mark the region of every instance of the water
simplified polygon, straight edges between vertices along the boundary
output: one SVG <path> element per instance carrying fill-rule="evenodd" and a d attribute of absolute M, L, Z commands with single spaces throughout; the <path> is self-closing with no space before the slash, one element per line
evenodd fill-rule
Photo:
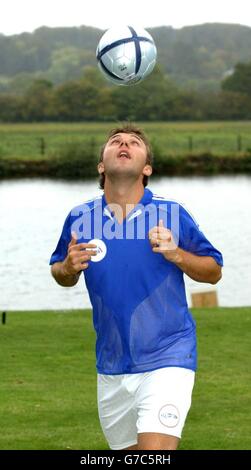
<path fill-rule="evenodd" d="M 82 308 L 90 305 L 83 278 L 79 282 L 74 288 L 64 288 L 57 285 L 50 275 L 48 263 L 50 256 L 56 245 L 65 218 L 72 207 L 100 193 L 96 181 L 84 182 L 63 182 L 48 180 L 33 179 L 33 180 L 4 181 L 0 183 L 0 244 L 1 248 L 0 267 L 0 311 L 7 309 L 17 310 Z M 167 196 L 184 203 L 200 224 L 201 228 L 213 244 L 224 254 L 224 265 L 223 278 L 217 286 L 197 283 L 186 277 L 186 281 L 189 304 L 191 292 L 216 288 L 218 292 L 219 304 L 223 306 L 242 306 L 251 305 L 251 225 L 250 221 L 251 211 L 251 178 L 245 176 L 221 177 L 168 178 L 152 179 L 149 187 L 157 194 Z"/>

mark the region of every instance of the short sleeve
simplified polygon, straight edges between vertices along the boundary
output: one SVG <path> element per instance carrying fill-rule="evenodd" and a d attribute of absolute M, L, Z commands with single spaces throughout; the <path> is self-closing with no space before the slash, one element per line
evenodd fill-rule
<path fill-rule="evenodd" d="M 194 219 L 184 207 L 180 206 L 180 229 L 179 246 L 186 251 L 190 252 L 199 256 L 209 256 L 214 258 L 217 263 L 221 266 L 223 266 L 223 260 L 222 255 L 211 243 L 205 236 L 203 232 L 199 228 L 198 224 Z"/>
<path fill-rule="evenodd" d="M 68 245 L 71 239 L 71 227 L 70 222 L 71 214 L 69 214 L 66 219 L 63 226 L 62 232 L 55 250 L 52 254 L 50 260 L 49 264 L 51 265 L 57 262 L 63 261 L 65 258 L 67 254 L 68 250 Z"/>

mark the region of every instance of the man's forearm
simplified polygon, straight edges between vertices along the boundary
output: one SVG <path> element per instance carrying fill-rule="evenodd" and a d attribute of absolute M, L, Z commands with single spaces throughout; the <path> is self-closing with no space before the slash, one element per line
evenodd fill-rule
<path fill-rule="evenodd" d="M 206 256 L 198 256 L 183 250 L 181 248 L 177 248 L 176 253 L 172 261 L 186 274 L 195 281 L 208 283 L 215 284 L 221 279 L 221 268 L 212 257 Z"/>
<path fill-rule="evenodd" d="M 72 275 L 66 274 L 63 262 L 57 262 L 52 265 L 51 270 L 52 275 L 58 284 L 65 287 L 70 287 L 76 285 L 79 279 L 81 272 L 77 274 Z"/>

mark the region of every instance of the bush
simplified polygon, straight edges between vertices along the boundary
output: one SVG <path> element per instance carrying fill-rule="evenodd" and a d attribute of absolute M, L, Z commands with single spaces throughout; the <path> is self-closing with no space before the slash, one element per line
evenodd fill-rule
<path fill-rule="evenodd" d="M 4 157 L 4 151 L 2 147 L 0 145 L 0 159 Z"/>
<path fill-rule="evenodd" d="M 50 154 L 49 166 L 53 176 L 65 178 L 88 178 L 97 176 L 97 172 L 98 152 L 96 140 L 92 138 L 90 140 L 82 142 L 69 142 L 64 144 L 56 151 L 51 156 Z"/>

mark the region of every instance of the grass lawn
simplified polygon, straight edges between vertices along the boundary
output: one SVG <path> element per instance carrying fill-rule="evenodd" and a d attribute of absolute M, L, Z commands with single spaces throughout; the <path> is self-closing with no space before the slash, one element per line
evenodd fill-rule
<path fill-rule="evenodd" d="M 6 325 L 0 324 L 1 357 L 0 372 L 1 376 L 0 395 L 0 421 L 2 431 L 0 435 L 0 449 L 85 449 L 108 449 L 99 425 L 96 402 L 95 340 L 90 311 L 52 311 L 48 312 L 8 312 Z M 212 309 L 194 310 L 198 332 L 199 368 L 193 398 L 193 404 L 187 420 L 180 449 L 251 449 L 250 423 L 251 419 L 250 402 L 250 336 L 251 308 L 220 308 Z"/>
<path fill-rule="evenodd" d="M 198 154 L 209 152 L 215 155 L 234 155 L 239 156 L 251 148 L 251 121 L 239 122 L 172 122 L 138 123 L 144 129 L 152 142 L 156 144 L 164 156 L 176 156 L 185 155 L 189 153 Z M 22 160 L 36 160 L 52 158 L 53 154 L 70 142 L 84 142 L 94 139 L 97 149 L 103 144 L 110 129 L 116 127 L 118 123 L 46 123 L 24 124 L 0 124 L 0 158 L 16 158 Z M 41 155 L 41 138 L 45 144 L 44 153 Z"/>

